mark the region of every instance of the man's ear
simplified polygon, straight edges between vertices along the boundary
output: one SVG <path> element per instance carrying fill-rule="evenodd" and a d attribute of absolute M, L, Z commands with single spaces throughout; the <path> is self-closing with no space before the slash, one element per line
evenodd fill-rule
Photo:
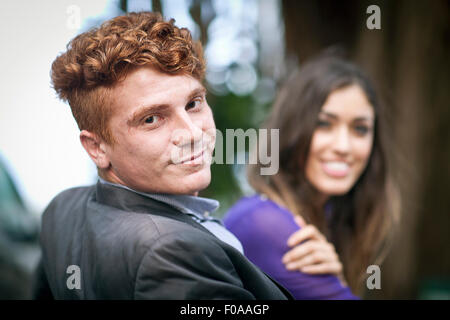
<path fill-rule="evenodd" d="M 99 137 L 94 133 L 90 132 L 86 130 L 82 130 L 80 133 L 80 140 L 82 145 L 87 152 L 90 157 L 94 162 L 99 169 L 105 169 L 110 166 L 110 162 L 108 157 L 106 153 L 106 149 L 105 142 Z"/>

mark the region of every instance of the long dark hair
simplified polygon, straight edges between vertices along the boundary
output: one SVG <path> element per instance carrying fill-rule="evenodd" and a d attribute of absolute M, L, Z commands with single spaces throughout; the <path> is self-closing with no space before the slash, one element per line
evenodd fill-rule
<path fill-rule="evenodd" d="M 249 182 L 256 191 L 265 194 L 274 201 L 287 208 L 294 214 L 302 216 L 307 223 L 312 223 L 327 236 L 328 240 L 334 244 L 344 266 L 344 275 L 353 291 L 360 293 L 365 272 L 368 265 L 381 262 L 388 247 L 390 230 L 398 218 L 400 206 L 398 191 L 391 175 L 391 167 L 386 155 L 387 151 L 391 152 L 389 132 L 384 118 L 385 114 L 369 78 L 355 64 L 335 56 L 323 55 L 303 65 L 290 76 L 280 90 L 271 112 L 262 128 L 280 129 L 279 153 L 279 170 L 277 174 L 269 176 L 260 175 L 262 164 L 250 165 L 248 172 Z M 351 190 L 345 195 L 331 197 L 327 204 L 331 211 L 331 219 L 325 219 L 324 209 L 317 199 L 319 193 L 308 181 L 305 176 L 305 166 L 309 151 L 311 141 L 318 119 L 318 115 L 331 91 L 357 84 L 363 90 L 374 109 L 375 114 L 373 146 L 367 166 Z"/>

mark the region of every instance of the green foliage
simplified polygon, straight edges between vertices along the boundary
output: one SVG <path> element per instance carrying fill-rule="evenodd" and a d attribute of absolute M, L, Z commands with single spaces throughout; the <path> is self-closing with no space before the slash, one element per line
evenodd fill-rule
<path fill-rule="evenodd" d="M 208 94 L 208 102 L 213 111 L 216 128 L 222 132 L 224 137 L 224 149 L 226 144 L 225 129 L 235 129 L 240 128 L 246 130 L 252 127 L 252 108 L 254 103 L 250 95 L 242 97 L 230 93 L 223 96 L 216 96 L 212 94 Z M 243 195 L 233 173 L 233 165 L 225 164 L 213 164 L 211 167 L 212 180 L 210 186 L 205 190 L 201 192 L 201 196 L 213 198 L 219 200 L 221 205 L 217 214 L 220 216 L 235 202 Z"/>

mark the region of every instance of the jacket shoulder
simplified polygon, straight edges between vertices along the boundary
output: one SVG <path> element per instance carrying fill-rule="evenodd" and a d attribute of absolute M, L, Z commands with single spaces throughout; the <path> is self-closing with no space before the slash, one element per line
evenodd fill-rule
<path fill-rule="evenodd" d="M 183 232 L 173 231 L 160 236 L 152 245 L 142 259 L 137 273 L 134 294 L 134 299 L 254 299 L 253 293 L 246 290 L 233 262 L 219 242 L 198 229 L 188 226 Z"/>
<path fill-rule="evenodd" d="M 79 203 L 83 198 L 87 198 L 94 190 L 94 186 L 84 186 L 80 187 L 75 187 L 64 190 L 57 194 L 50 202 L 44 210 L 43 215 L 47 215 L 51 212 L 57 207 L 64 206 L 69 206 L 74 203 Z"/>

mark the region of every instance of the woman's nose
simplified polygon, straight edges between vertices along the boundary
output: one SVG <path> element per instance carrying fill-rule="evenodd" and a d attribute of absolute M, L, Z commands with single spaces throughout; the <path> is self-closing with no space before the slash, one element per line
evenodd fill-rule
<path fill-rule="evenodd" d="M 351 148 L 350 137 L 348 128 L 344 127 L 340 127 L 336 132 L 335 134 L 336 134 L 335 138 L 333 142 L 333 150 L 338 153 L 341 154 L 345 154 L 349 153 Z"/>

